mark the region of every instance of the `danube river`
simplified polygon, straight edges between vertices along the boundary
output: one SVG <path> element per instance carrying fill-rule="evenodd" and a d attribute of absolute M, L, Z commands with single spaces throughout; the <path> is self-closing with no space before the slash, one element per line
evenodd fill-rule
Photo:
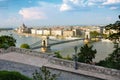
<path fill-rule="evenodd" d="M 101 42 L 96 42 L 92 44 L 95 50 L 96 48 L 97 52 L 95 60 L 96 62 L 103 59 L 108 56 L 108 54 L 112 53 L 114 49 L 113 47 L 113 43 L 109 42 L 103 42 L 99 41 Z M 84 44 L 82 40 L 78 41 L 72 42 L 67 43 L 59 44 L 51 47 L 51 50 L 53 54 L 55 50 L 56 51 L 60 51 L 60 52 L 63 56 L 67 56 L 68 55 L 72 56 L 72 55 L 74 52 L 74 46 L 79 46 L 78 51 L 79 52 L 80 51 L 80 47 Z M 40 40 L 41 40 L 41 38 L 29 36 L 22 36 L 17 34 L 12 31 L 2 31 L 1 30 L 0 35 L 11 35 L 12 33 L 12 36 L 16 39 L 17 43 L 16 41 L 16 47 L 20 47 L 21 44 L 26 43 L 30 45 Z M 40 49 L 35 49 L 38 51 L 40 51 Z"/>

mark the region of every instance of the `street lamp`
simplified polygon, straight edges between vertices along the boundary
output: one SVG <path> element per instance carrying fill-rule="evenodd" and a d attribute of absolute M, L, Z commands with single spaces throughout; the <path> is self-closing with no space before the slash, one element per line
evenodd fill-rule
<path fill-rule="evenodd" d="M 74 55 L 73 55 L 75 63 L 74 65 L 75 71 L 77 68 L 77 48 L 78 50 L 77 46 L 74 47 L 75 53 Z"/>

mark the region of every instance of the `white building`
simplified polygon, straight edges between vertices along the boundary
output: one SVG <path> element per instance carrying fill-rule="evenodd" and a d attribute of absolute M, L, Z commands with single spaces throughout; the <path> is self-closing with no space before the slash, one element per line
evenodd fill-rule
<path fill-rule="evenodd" d="M 43 35 L 51 35 L 51 30 L 49 29 L 44 29 L 43 31 Z"/>
<path fill-rule="evenodd" d="M 31 34 L 37 34 L 37 30 L 35 29 L 31 29 Z"/>
<path fill-rule="evenodd" d="M 53 36 L 63 36 L 63 30 L 61 29 L 52 29 L 51 34 Z"/>
<path fill-rule="evenodd" d="M 41 29 L 37 29 L 36 32 L 36 34 L 43 35 L 43 30 Z"/>

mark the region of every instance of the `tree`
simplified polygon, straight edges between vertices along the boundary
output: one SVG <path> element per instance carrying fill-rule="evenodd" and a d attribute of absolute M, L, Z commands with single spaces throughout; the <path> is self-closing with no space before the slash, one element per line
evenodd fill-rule
<path fill-rule="evenodd" d="M 10 47 L 11 46 L 15 46 L 16 40 L 11 36 L 3 35 L 5 36 L 0 36 L 0 48 L 2 48 L 6 49 Z"/>
<path fill-rule="evenodd" d="M 38 71 L 36 70 L 33 74 L 33 80 L 57 80 L 57 76 L 58 78 L 59 74 L 52 74 L 48 69 L 47 71 L 46 67 L 42 67 L 41 66 L 40 71 Z"/>
<path fill-rule="evenodd" d="M 33 80 L 25 76 L 18 72 L 14 71 L 0 71 L 0 80 Z"/>
<path fill-rule="evenodd" d="M 120 48 L 116 48 L 113 52 L 114 53 L 110 54 L 107 58 L 104 59 L 106 60 L 101 60 L 101 61 L 97 63 L 97 65 L 106 67 L 110 68 L 119 69 L 120 71 Z"/>
<path fill-rule="evenodd" d="M 25 43 L 21 45 L 20 48 L 30 49 L 30 46 L 27 44 Z"/>
<path fill-rule="evenodd" d="M 95 38 L 101 34 L 96 31 L 91 31 L 90 33 L 91 37 Z"/>
<path fill-rule="evenodd" d="M 54 53 L 55 55 L 55 57 L 59 58 L 63 58 L 59 51 L 58 51 Z"/>
<path fill-rule="evenodd" d="M 92 50 L 93 46 L 88 46 L 86 43 L 84 46 L 80 48 L 80 52 L 78 54 L 78 62 L 88 63 L 92 63 L 94 61 L 91 59 L 95 58 L 95 54 L 97 53 L 96 49 L 94 50 Z"/>
<path fill-rule="evenodd" d="M 109 38 L 112 39 L 119 39 L 120 37 L 120 21 L 116 21 L 114 24 L 110 24 L 105 26 L 106 31 L 107 30 L 112 30 L 110 29 L 115 30 L 116 30 L 116 33 L 114 33 L 110 34 Z M 120 15 L 118 16 L 119 18 L 120 20 Z"/>

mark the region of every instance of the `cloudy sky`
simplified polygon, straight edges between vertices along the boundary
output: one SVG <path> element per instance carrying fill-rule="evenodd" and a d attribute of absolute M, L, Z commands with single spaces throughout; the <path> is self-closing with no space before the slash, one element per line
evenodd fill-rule
<path fill-rule="evenodd" d="M 23 22 L 27 25 L 30 26 L 50 25 L 103 25 L 115 22 L 117 19 L 118 21 L 118 15 L 120 15 L 120 0 L 0 0 L 0 27 L 16 27 L 20 26 Z"/>

